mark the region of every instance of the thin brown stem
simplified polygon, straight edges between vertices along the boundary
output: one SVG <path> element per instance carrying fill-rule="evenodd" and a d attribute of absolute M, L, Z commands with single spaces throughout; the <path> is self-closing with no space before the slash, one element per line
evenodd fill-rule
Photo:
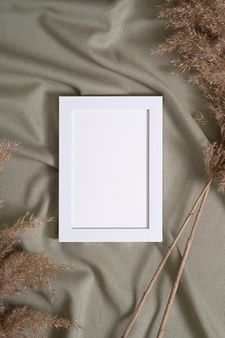
<path fill-rule="evenodd" d="M 199 221 L 202 213 L 203 207 L 206 201 L 207 196 L 209 191 L 209 187 L 208 187 L 203 196 L 198 210 L 192 227 L 190 235 L 187 240 L 185 250 L 178 271 L 169 297 L 163 317 L 160 326 L 157 336 L 157 338 L 161 338 L 164 336 L 166 324 L 170 314 L 174 301 L 179 284 L 185 265 L 190 251 Z"/>
<path fill-rule="evenodd" d="M 200 202 L 205 193 L 210 186 L 212 182 L 213 177 L 210 177 L 206 184 L 197 198 L 193 206 L 181 225 L 181 226 L 177 234 L 172 243 L 168 248 L 166 252 L 158 266 L 156 270 L 145 291 L 142 296 L 133 312 L 131 317 L 126 327 L 124 332 L 121 337 L 122 338 L 126 338 L 129 334 L 142 309 L 147 299 L 149 294 L 158 278 L 166 263 L 178 241 L 181 235 L 188 224 L 189 222 Z"/>

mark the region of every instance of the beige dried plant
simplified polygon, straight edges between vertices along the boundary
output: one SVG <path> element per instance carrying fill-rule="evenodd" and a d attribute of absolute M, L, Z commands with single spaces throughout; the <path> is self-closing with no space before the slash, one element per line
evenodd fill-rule
<path fill-rule="evenodd" d="M 1 172 L 7 162 L 8 161 L 15 150 L 17 146 L 17 144 L 4 140 L 0 142 L 0 172 Z"/>
<path fill-rule="evenodd" d="M 47 328 L 51 327 L 68 329 L 76 327 L 74 323 L 67 319 L 49 315 L 33 309 L 28 307 L 18 306 L 9 311 L 5 310 L 1 315 L 0 336 L 2 338 L 17 338 L 37 337 L 41 337 L 43 333 Z"/>
<path fill-rule="evenodd" d="M 159 17 L 167 21 L 167 26 L 170 30 L 170 34 L 162 44 L 158 47 L 158 53 L 163 54 L 167 52 L 175 51 L 179 56 L 179 60 L 174 62 L 178 66 L 178 70 L 187 73 L 188 79 L 191 83 L 195 84 L 207 99 L 210 110 L 210 114 L 217 125 L 220 138 L 214 143 L 208 145 L 204 151 L 204 156 L 207 172 L 218 182 L 220 191 L 225 191 L 225 183 L 224 179 L 225 175 L 225 0 L 201 0 L 197 1 L 191 0 L 181 1 L 167 0 L 160 11 Z"/>
<path fill-rule="evenodd" d="M 207 198 L 211 184 L 215 180 L 218 184 L 218 190 L 225 193 L 225 0 L 166 0 L 160 9 L 159 17 L 167 22 L 166 28 L 169 29 L 169 34 L 166 39 L 158 48 L 157 53 L 161 55 L 165 53 L 172 52 L 177 54 L 176 60 L 171 61 L 177 68 L 177 74 L 185 73 L 189 82 L 197 86 L 207 100 L 210 111 L 210 120 L 216 123 L 218 130 L 218 138 L 216 142 L 210 143 L 204 148 L 203 153 L 206 168 L 208 175 L 208 179 L 206 183 L 190 211 L 182 223 L 173 241 L 167 250 L 162 260 L 159 264 L 141 298 L 133 312 L 131 317 L 122 336 L 124 338 L 128 336 L 144 305 L 150 293 L 180 237 L 192 218 L 194 219 L 190 234 L 187 240 L 185 249 L 169 296 L 164 314 L 158 331 L 157 338 L 161 338 L 165 335 L 165 330 L 182 274 L 190 251 L 203 208 Z"/>
<path fill-rule="evenodd" d="M 12 307 L 7 304 L 11 298 L 15 295 L 24 293 L 29 288 L 39 290 L 45 287 L 52 295 L 54 292 L 50 282 L 51 278 L 56 276 L 60 272 L 69 270 L 67 266 L 57 264 L 44 255 L 37 253 L 28 252 L 23 250 L 21 243 L 17 236 L 22 231 L 36 228 L 45 223 L 52 221 L 52 219 L 48 219 L 36 217 L 33 213 L 27 212 L 24 216 L 20 218 L 11 226 L 2 226 L 0 229 L 0 338 L 9 338 L 38 337 L 42 335 L 43 331 L 49 327 L 62 328 L 67 329 L 80 327 L 77 323 L 65 318 L 58 317 L 47 314 L 28 307 L 16 306 Z M 0 142 L 0 171 L 2 170 L 16 148 L 16 144 L 4 141 Z M 1 199 L 0 206 L 1 208 L 4 204 Z"/>

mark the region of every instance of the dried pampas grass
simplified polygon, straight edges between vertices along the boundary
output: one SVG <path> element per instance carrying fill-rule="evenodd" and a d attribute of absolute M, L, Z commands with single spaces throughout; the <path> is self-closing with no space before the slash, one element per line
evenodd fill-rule
<path fill-rule="evenodd" d="M 18 144 L 7 141 L 3 140 L 5 141 L 0 142 L 0 170 L 1 172 L 6 163 L 10 158 L 12 154 L 16 149 L 17 145 Z"/>
<path fill-rule="evenodd" d="M 178 1 L 167 0 L 160 11 L 159 17 L 167 20 L 167 26 L 170 30 L 170 34 L 164 42 L 159 47 L 157 53 L 162 54 L 173 51 L 179 55 L 178 61 L 171 61 L 178 67 L 178 71 L 185 72 L 190 82 L 198 87 L 207 100 L 210 111 L 210 116 L 217 125 L 219 133 L 219 139 L 214 143 L 207 146 L 204 150 L 204 158 L 208 175 L 213 177 L 218 183 L 220 191 L 225 192 L 225 28 L 225 2 L 222 0 L 202 0 L 196 1 L 192 0 Z"/>
<path fill-rule="evenodd" d="M 41 288 L 47 288 L 51 292 L 53 292 L 50 282 L 50 278 L 55 276 L 63 269 L 48 258 L 40 254 L 27 252 L 16 250 L 12 248 L 7 249 L 7 254 L 2 261 L 0 267 L 0 298 L 5 297 L 9 297 L 14 295 L 23 293 L 25 289 L 30 288 L 37 290 Z"/>
<path fill-rule="evenodd" d="M 0 338 L 17 338 L 36 337 L 40 337 L 47 328 L 51 327 L 68 329 L 73 328 L 73 329 L 78 327 L 78 324 L 73 323 L 69 320 L 64 318 L 60 318 L 56 316 L 52 316 L 30 308 L 26 307 L 20 307 L 18 306 L 11 310 L 4 310 L 0 319 Z"/>
<path fill-rule="evenodd" d="M 178 54 L 178 59 L 170 61 L 177 67 L 177 74 L 185 73 L 189 82 L 195 85 L 202 93 L 207 100 L 210 111 L 210 118 L 217 126 L 219 133 L 218 141 L 210 143 L 204 148 L 203 153 L 206 168 L 208 175 L 208 179 L 192 208 L 184 220 L 178 232 L 157 268 L 144 293 L 137 305 L 122 336 L 124 338 L 128 336 L 144 305 L 151 290 L 158 278 L 182 233 L 194 216 L 196 214 L 177 273 L 156 338 L 163 338 L 166 326 L 185 265 L 191 248 L 200 217 L 213 181 L 217 182 L 219 191 L 225 192 L 225 27 L 225 0 L 166 0 L 160 10 L 159 18 L 166 20 L 170 33 L 164 42 L 158 48 L 157 53 L 161 55 L 170 52 L 174 52 Z M 206 122 L 204 114 L 204 123 Z"/>
<path fill-rule="evenodd" d="M 50 282 L 51 278 L 56 276 L 60 272 L 69 270 L 67 266 L 57 264 L 45 256 L 37 253 L 26 252 L 22 248 L 21 243 L 17 236 L 21 231 L 36 228 L 42 224 L 52 221 L 52 219 L 48 219 L 36 217 L 33 213 L 27 212 L 24 216 L 20 218 L 11 226 L 2 226 L 0 229 L 0 338 L 10 338 L 37 337 L 41 335 L 46 328 L 50 327 L 70 329 L 71 328 L 79 328 L 78 324 L 65 318 L 56 317 L 30 308 L 17 306 L 13 307 L 9 307 L 7 303 L 12 296 L 23 293 L 29 288 L 36 290 L 43 288 L 47 289 L 52 295 L 54 292 Z M 0 172 L 16 148 L 16 144 L 4 141 L 0 142 Z M 3 201 L 0 201 L 0 208 L 4 205 Z"/>
<path fill-rule="evenodd" d="M 8 227 L 4 227 L 0 229 L 0 238 L 5 239 L 3 238 L 15 239 L 19 232 L 30 229 L 36 228 L 43 224 L 50 223 L 53 219 L 54 218 L 50 218 L 48 219 L 35 217 L 34 213 L 28 212 L 24 215 L 24 216 L 18 219 L 12 226 Z"/>

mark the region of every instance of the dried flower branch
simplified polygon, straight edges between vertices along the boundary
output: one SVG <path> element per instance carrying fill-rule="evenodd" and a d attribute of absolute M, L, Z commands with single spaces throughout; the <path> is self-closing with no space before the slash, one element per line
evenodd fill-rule
<path fill-rule="evenodd" d="M 210 178 L 198 197 L 190 211 L 184 220 L 173 241 L 167 250 L 156 270 L 146 289 L 132 314 L 132 315 L 121 338 L 126 338 L 130 335 L 129 334 L 143 307 L 153 287 L 157 281 L 171 254 L 176 245 L 180 238 L 184 230 L 185 230 L 196 210 L 197 210 L 198 213 L 199 205 L 200 203 L 207 190 L 208 190 L 212 182 L 212 179 Z"/>
<path fill-rule="evenodd" d="M 162 338 L 165 332 L 165 327 L 174 301 L 179 284 L 185 265 L 192 245 L 195 234 L 201 215 L 203 207 L 206 201 L 207 196 L 209 191 L 209 187 L 208 187 L 201 201 L 200 206 L 197 212 L 192 228 L 191 233 L 187 240 L 186 245 L 182 259 L 180 263 L 179 269 L 169 297 L 167 304 L 159 330 L 157 336 L 157 338 Z"/>
<path fill-rule="evenodd" d="M 18 240 L 8 241 L 2 241 L 4 240 L 0 241 L 0 265 L 1 267 L 1 262 L 11 253 L 13 252 L 19 243 L 19 241 Z"/>
<path fill-rule="evenodd" d="M 7 161 L 8 161 L 15 150 L 18 144 L 6 141 L 2 141 L 1 143 L 0 141 L 0 170 L 1 172 Z"/>
<path fill-rule="evenodd" d="M 203 152 L 205 164 L 209 179 L 205 186 L 204 195 L 200 194 L 202 201 L 197 210 L 197 215 L 190 236 L 187 240 L 187 244 L 170 296 L 160 327 L 158 335 L 161 338 L 164 334 L 166 325 L 175 297 L 176 293 L 188 256 L 205 200 L 208 195 L 210 185 L 213 180 L 217 182 L 219 191 L 225 192 L 225 75 L 225 4 L 224 0 L 185 0 L 181 1 L 177 0 L 166 0 L 160 11 L 159 17 L 167 20 L 167 27 L 171 32 L 165 41 L 159 47 L 157 51 L 160 54 L 171 52 L 177 52 L 179 59 L 171 62 L 177 67 L 178 73 L 188 73 L 188 81 L 197 86 L 208 101 L 211 116 L 214 120 L 218 127 L 220 137 L 216 143 L 206 145 Z M 153 285 L 172 251 L 174 242 L 173 242 L 158 267 L 143 296 L 135 310 L 122 337 L 127 337 L 142 308 Z M 177 241 L 179 231 L 175 241 Z M 191 212 L 186 216 L 190 216 Z"/>
<path fill-rule="evenodd" d="M 52 221 L 52 218 L 49 219 L 36 217 L 33 213 L 27 212 L 24 216 L 18 219 L 11 227 L 5 226 L 0 229 L 0 338 L 20 338 L 36 336 L 41 334 L 43 330 L 49 327 L 63 328 L 67 329 L 72 328 L 79 328 L 78 324 L 67 319 L 61 318 L 40 312 L 27 307 L 15 307 L 9 310 L 7 304 L 7 300 L 14 295 L 23 293 L 26 289 L 31 288 L 38 290 L 43 287 L 52 293 L 54 292 L 49 280 L 60 272 L 70 270 L 67 266 L 57 264 L 45 256 L 40 254 L 27 252 L 22 249 L 21 242 L 16 236 L 22 231 L 35 228 L 41 225 Z M 1 171 L 17 145 L 4 141 L 0 143 L 0 171 Z M 4 204 L 1 199 L 0 208 Z"/>
<path fill-rule="evenodd" d="M 17 306 L 12 310 L 6 311 L 0 319 L 0 338 L 13 338 L 17 337 L 24 338 L 34 336 L 36 337 L 41 335 L 45 329 L 51 327 L 68 329 L 73 328 L 81 328 L 78 324 L 71 321 L 65 318 L 60 318 L 37 311 L 27 307 L 21 307 Z"/>
<path fill-rule="evenodd" d="M 50 219 L 45 218 L 35 217 L 33 213 L 29 212 L 27 212 L 24 216 L 18 219 L 15 223 L 15 224 L 10 227 L 5 227 L 1 229 L 0 230 L 0 239 L 7 238 L 7 237 L 13 239 L 17 236 L 18 233 L 22 231 L 39 227 L 39 226 L 47 223 L 52 222 L 53 218 L 48 218 Z"/>
<path fill-rule="evenodd" d="M 218 190 L 222 192 L 225 192 L 225 146 L 222 142 L 219 146 L 217 143 L 213 143 L 206 146 L 204 150 L 204 157 L 206 169 L 208 173 L 208 175 L 213 175 L 214 181 L 215 179 L 218 183 Z"/>
<path fill-rule="evenodd" d="M 52 288 L 50 284 L 50 277 L 55 277 L 59 271 L 62 271 L 62 268 L 48 258 L 42 255 L 34 253 L 30 253 L 22 251 L 13 251 L 10 255 L 3 260 L 0 266 L 0 299 L 4 297 L 5 298 L 16 294 L 23 293 L 26 288 L 32 288 L 36 290 L 40 288 L 46 288 L 50 291 L 53 292 Z"/>

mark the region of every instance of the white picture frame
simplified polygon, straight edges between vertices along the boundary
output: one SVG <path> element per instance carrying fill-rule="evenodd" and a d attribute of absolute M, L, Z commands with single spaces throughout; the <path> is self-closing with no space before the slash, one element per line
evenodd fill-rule
<path fill-rule="evenodd" d="M 162 180 L 163 112 L 161 96 L 60 96 L 59 101 L 59 242 L 162 242 Z"/>

